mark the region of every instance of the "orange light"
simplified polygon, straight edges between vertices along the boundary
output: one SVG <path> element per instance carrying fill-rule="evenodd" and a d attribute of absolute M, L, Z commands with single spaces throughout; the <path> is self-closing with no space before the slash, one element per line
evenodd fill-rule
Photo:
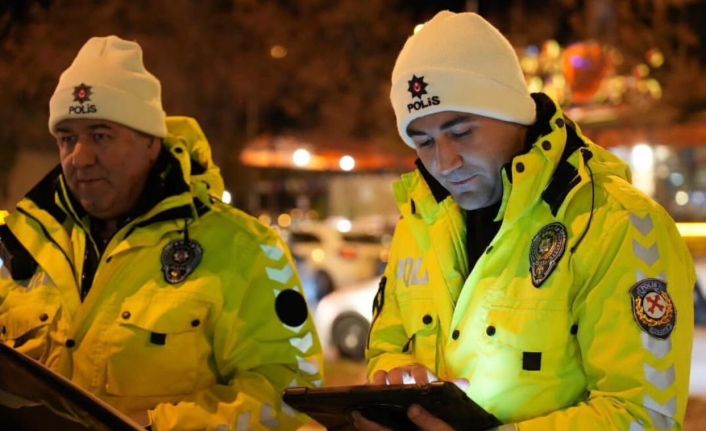
<path fill-rule="evenodd" d="M 343 247 L 339 250 L 339 254 L 342 258 L 350 260 L 357 259 L 358 255 L 357 251 L 353 248 L 349 247 Z"/>

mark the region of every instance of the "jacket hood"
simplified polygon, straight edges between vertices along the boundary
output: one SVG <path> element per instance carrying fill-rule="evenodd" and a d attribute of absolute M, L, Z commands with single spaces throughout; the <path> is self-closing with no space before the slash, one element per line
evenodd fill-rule
<path fill-rule="evenodd" d="M 180 162 L 186 183 L 190 185 L 192 193 L 200 199 L 204 204 L 209 204 L 211 197 L 221 201 L 224 190 L 224 182 L 218 166 L 214 163 L 210 146 L 202 129 L 194 118 L 182 116 L 171 116 L 166 118 L 167 136 L 164 140 L 165 147 L 169 149 Z"/>

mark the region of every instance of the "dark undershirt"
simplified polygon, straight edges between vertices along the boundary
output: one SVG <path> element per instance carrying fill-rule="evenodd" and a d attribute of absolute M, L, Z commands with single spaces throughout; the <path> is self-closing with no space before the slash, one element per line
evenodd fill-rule
<path fill-rule="evenodd" d="M 501 201 L 491 206 L 470 211 L 466 211 L 466 247 L 468 259 L 469 271 L 472 271 L 478 260 L 485 251 L 497 233 L 501 225 L 501 221 L 495 222 L 494 220 L 499 210 Z"/>

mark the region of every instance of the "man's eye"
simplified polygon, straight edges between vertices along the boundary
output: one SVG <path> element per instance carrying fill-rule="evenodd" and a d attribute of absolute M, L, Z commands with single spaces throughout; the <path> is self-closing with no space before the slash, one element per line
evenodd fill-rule
<path fill-rule="evenodd" d="M 452 130 L 451 132 L 452 136 L 457 138 L 465 136 L 471 133 L 471 129 L 469 128 L 467 128 L 465 129 Z"/>
<path fill-rule="evenodd" d="M 59 137 L 59 141 L 62 146 L 70 146 L 74 145 L 77 141 L 77 136 L 73 135 L 69 135 L 65 136 L 61 136 Z"/>
<path fill-rule="evenodd" d="M 92 136 L 94 141 L 97 142 L 101 142 L 106 140 L 110 137 L 105 133 L 93 133 Z"/>
<path fill-rule="evenodd" d="M 415 139 L 414 141 L 417 148 L 423 148 L 431 146 L 433 144 L 433 140 L 430 138 L 428 139 L 423 139 L 425 140 L 419 139 Z"/>

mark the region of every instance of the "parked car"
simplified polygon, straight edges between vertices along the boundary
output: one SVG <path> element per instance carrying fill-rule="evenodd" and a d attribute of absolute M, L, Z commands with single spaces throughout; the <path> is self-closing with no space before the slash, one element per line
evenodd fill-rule
<path fill-rule="evenodd" d="M 384 242 L 383 236 L 369 232 L 357 231 L 341 232 L 334 227 L 324 223 L 314 223 L 310 222 L 291 229 L 288 233 L 288 243 L 296 259 L 313 274 L 313 278 L 316 289 L 315 298 L 319 300 L 337 288 L 371 278 L 383 271 L 386 259 L 387 246 Z"/>
<path fill-rule="evenodd" d="M 321 299 L 314 313 L 314 320 L 325 353 L 356 360 L 363 360 L 372 316 L 372 304 L 380 283 L 380 277 L 373 277 L 363 282 L 352 285 L 336 291 Z"/>

